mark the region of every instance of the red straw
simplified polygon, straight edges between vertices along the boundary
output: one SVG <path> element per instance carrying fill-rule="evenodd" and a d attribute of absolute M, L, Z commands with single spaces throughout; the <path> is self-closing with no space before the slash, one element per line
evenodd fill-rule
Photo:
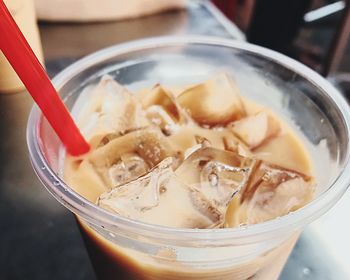
<path fill-rule="evenodd" d="M 70 154 L 75 156 L 83 154 L 89 151 L 90 147 L 79 131 L 67 109 L 57 93 L 45 71 L 18 27 L 2 0 L 0 0 L 0 48 L 24 84 L 36 103 L 40 108 L 46 118 L 47 119 Z"/>

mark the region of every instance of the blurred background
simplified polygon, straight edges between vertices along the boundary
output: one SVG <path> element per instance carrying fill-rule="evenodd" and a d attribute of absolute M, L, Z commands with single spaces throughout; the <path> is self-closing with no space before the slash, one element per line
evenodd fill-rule
<path fill-rule="evenodd" d="M 290 1 L 268 0 L 223 0 L 201 1 L 172 0 L 160 1 L 131 0 L 128 4 L 113 0 L 98 1 L 94 0 L 83 1 L 79 0 L 67 1 L 77 3 L 64 5 L 64 1 L 53 0 L 49 1 L 41 0 L 35 0 L 36 13 L 39 19 L 43 22 L 103 22 L 115 20 L 125 20 L 129 23 L 134 18 L 155 14 L 166 11 L 185 8 L 188 3 L 212 2 L 227 18 L 231 22 L 244 33 L 245 39 L 249 42 L 267 47 L 283 53 L 296 59 L 307 65 L 325 76 L 330 77 L 333 82 L 342 87 L 346 91 L 347 73 L 350 69 L 349 56 L 344 54 L 349 52 L 348 40 L 350 31 L 350 12 L 349 1 L 323 0 L 296 0 Z M 174 32 L 169 25 L 163 23 L 162 33 L 167 34 Z M 158 35 L 157 31 L 148 30 L 144 36 Z M 181 22 L 171 26 L 176 29 L 181 29 Z M 202 18 L 202 25 L 205 26 L 205 18 Z M 146 6 L 141 2 L 148 2 Z M 46 34 L 42 34 L 44 39 Z"/>
<path fill-rule="evenodd" d="M 335 83 L 341 85 L 346 92 L 347 73 L 350 67 L 348 42 L 350 30 L 350 1 L 322 0 L 296 0 L 290 1 L 268 0 L 151 0 L 130 0 L 126 3 L 121 0 L 4 0 L 15 15 L 19 24 L 40 58 L 41 54 L 40 39 L 36 34 L 36 28 L 34 20 L 39 20 L 40 34 L 46 62 L 50 62 L 57 55 L 64 52 L 70 56 L 80 57 L 100 48 L 121 42 L 144 37 L 175 34 L 201 34 L 219 36 L 223 36 L 207 26 L 214 13 L 216 18 L 218 14 L 212 7 L 217 7 L 221 12 L 219 23 L 224 26 L 237 29 L 234 37 L 281 52 L 298 60 L 331 79 Z M 211 13 L 205 17 L 194 15 L 194 6 L 196 5 L 206 4 Z M 3 76 L 0 80 L 0 91 L 14 91 L 2 85 L 5 79 Z M 0 56 L 0 66 L 6 64 Z M 196 25 L 192 31 L 190 26 L 194 21 Z M 151 25 L 158 20 L 160 24 Z M 225 19 L 220 18 L 224 15 Z"/>
<path fill-rule="evenodd" d="M 346 74 L 349 70 L 349 46 L 348 42 L 350 29 L 349 1 L 319 0 L 297 0 L 289 1 L 267 0 L 214 0 L 214 2 L 225 14 L 229 18 L 245 33 L 249 42 L 267 47 L 276 50 L 296 59 L 307 65 L 325 76 L 330 76 L 333 82 L 339 82 L 341 86 L 344 79 L 346 80 Z M 333 76 L 337 74 L 337 78 Z"/>
<path fill-rule="evenodd" d="M 206 35 L 247 41 L 276 50 L 296 59 L 314 69 L 337 86 L 346 97 L 350 97 L 350 47 L 348 43 L 350 30 L 350 1 L 320 0 L 207 0 L 29 0 L 4 0 L 38 56 L 45 65 L 48 74 L 52 77 L 69 65 L 84 56 L 105 47 L 132 40 L 163 35 Z M 61 279 L 95 279 L 93 270 L 73 216 L 50 196 L 37 179 L 30 165 L 25 138 L 26 121 L 33 102 L 0 52 L 0 133 L 3 139 L 0 150 L 0 279 Z M 310 279 L 315 280 L 350 280 L 350 269 L 347 264 L 350 257 L 350 228 L 343 222 L 344 214 L 350 213 L 350 195 L 348 194 L 326 216 L 305 231 L 298 242 L 281 276 L 282 280 Z"/>

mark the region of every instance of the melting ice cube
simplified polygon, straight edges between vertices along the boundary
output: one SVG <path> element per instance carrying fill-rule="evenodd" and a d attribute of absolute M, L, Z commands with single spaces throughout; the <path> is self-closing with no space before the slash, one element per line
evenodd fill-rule
<path fill-rule="evenodd" d="M 211 203 L 221 214 L 220 220 L 223 217 L 228 204 L 231 200 L 233 196 L 243 188 L 247 182 L 251 168 L 255 160 L 242 157 L 234 153 L 209 147 L 204 147 L 193 152 L 180 166 L 175 173 L 182 181 L 193 189 L 200 193 L 203 198 Z"/>
<path fill-rule="evenodd" d="M 115 186 L 126 183 L 143 175 L 149 170 L 149 167 L 145 161 L 141 157 L 136 154 L 132 153 L 127 153 L 122 155 L 120 159 L 117 163 L 112 165 L 108 170 L 109 176 L 113 186 Z"/>
<path fill-rule="evenodd" d="M 235 208 L 236 213 L 229 213 L 225 216 L 229 226 L 236 226 L 240 224 L 253 224 L 265 221 L 288 214 L 290 212 L 298 209 L 308 203 L 312 198 L 314 190 L 312 183 L 312 178 L 304 174 L 291 170 L 287 169 L 261 161 L 257 161 L 251 173 L 251 175 L 246 186 L 242 191 L 239 204 L 239 209 Z"/>
<path fill-rule="evenodd" d="M 168 117 L 170 117 L 173 122 L 181 124 L 191 122 L 191 119 L 182 107 L 178 104 L 178 100 L 176 99 L 174 94 L 169 90 L 157 84 L 147 95 L 142 95 L 141 102 L 143 107 L 146 111 L 150 111 L 150 108 L 154 113 L 154 106 L 159 108 L 155 111 L 157 111 L 158 117 L 169 122 Z"/>
<path fill-rule="evenodd" d="M 101 195 L 98 201 L 98 205 L 114 213 L 130 218 L 145 222 L 150 223 L 173 227 L 188 228 L 209 228 L 215 226 L 223 220 L 222 213 L 207 199 L 196 189 L 186 185 L 175 175 L 172 169 L 173 159 L 167 158 L 151 171 L 147 174 L 135 180 L 115 188 Z"/>
<path fill-rule="evenodd" d="M 135 179 L 149 170 L 166 158 L 176 155 L 176 151 L 173 150 L 166 138 L 157 127 L 150 127 L 142 129 L 136 130 L 119 137 L 113 139 L 105 145 L 96 149 L 89 156 L 89 160 L 104 180 L 108 187 L 112 187 L 128 181 Z M 128 172 L 125 174 L 122 172 Z"/>
<path fill-rule="evenodd" d="M 142 111 L 142 106 L 132 94 L 124 87 L 119 84 L 109 76 L 104 76 L 96 86 L 90 87 L 80 95 L 75 105 L 73 113 L 77 121 L 78 126 L 82 131 L 84 135 L 93 147 L 100 145 L 100 142 L 106 134 L 118 134 L 123 133 L 127 130 L 148 126 L 149 122 Z"/>
<path fill-rule="evenodd" d="M 239 89 L 231 78 L 225 74 L 220 74 L 205 82 L 187 89 L 179 95 L 177 99 L 182 107 L 186 109 L 190 116 L 198 123 L 202 125 L 216 126 L 217 125 L 224 125 L 232 121 L 238 120 L 246 115 L 245 109 L 239 93 Z"/>
<path fill-rule="evenodd" d="M 233 123 L 231 126 L 232 131 L 243 141 L 249 146 L 249 148 L 253 149 L 258 147 L 270 139 L 278 134 L 280 130 L 280 126 L 277 120 L 268 113 L 263 111 L 255 115 L 249 116 Z"/>

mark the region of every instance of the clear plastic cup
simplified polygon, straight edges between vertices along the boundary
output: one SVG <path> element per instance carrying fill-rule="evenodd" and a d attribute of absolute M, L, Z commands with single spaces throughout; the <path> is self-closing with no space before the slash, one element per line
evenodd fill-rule
<path fill-rule="evenodd" d="M 299 234 L 305 226 L 328 211 L 341 197 L 350 183 L 349 147 L 350 113 L 347 103 L 335 88 L 319 75 L 296 61 L 270 50 L 242 42 L 206 37 L 164 37 L 133 42 L 108 48 L 88 56 L 70 66 L 58 75 L 53 81 L 68 107 L 72 107 L 83 88 L 98 81 L 102 75 L 108 74 L 132 90 L 151 86 L 158 82 L 176 86 L 201 81 L 215 73 L 223 71 L 233 75 L 243 95 L 274 110 L 285 121 L 295 129 L 303 140 L 311 156 L 318 185 L 315 199 L 304 207 L 290 214 L 264 223 L 231 229 L 177 229 L 148 224 L 113 215 L 83 198 L 62 181 L 62 148 L 60 142 L 36 106 L 31 111 L 27 130 L 27 139 L 33 168 L 48 191 L 61 203 L 76 215 L 99 279 L 255 279 L 277 279 Z"/>

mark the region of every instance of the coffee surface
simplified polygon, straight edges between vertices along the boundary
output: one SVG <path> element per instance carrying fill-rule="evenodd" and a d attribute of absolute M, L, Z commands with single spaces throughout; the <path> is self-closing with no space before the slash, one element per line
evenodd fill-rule
<path fill-rule="evenodd" d="M 133 94 L 108 76 L 102 78 L 99 84 L 86 88 L 77 101 L 73 111 L 79 127 L 92 146 L 91 152 L 81 157 L 66 156 L 64 175 L 68 184 L 84 197 L 115 214 L 148 223 L 180 228 L 211 228 L 234 227 L 262 222 L 285 215 L 302 207 L 312 199 L 314 188 L 311 165 L 306 151 L 298 137 L 284 122 L 269 109 L 245 99 L 232 79 L 227 74 L 219 74 L 202 83 L 175 90 L 161 85 Z"/>

